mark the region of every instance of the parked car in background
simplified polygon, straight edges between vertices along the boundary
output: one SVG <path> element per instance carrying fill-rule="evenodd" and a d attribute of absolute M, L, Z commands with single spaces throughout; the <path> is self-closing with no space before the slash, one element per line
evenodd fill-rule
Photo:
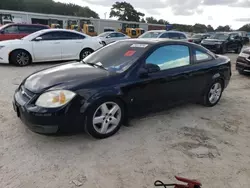
<path fill-rule="evenodd" d="M 238 33 L 217 33 L 207 39 L 202 40 L 201 45 L 214 52 L 224 54 L 229 51 L 233 51 L 236 53 L 240 53 L 243 46 L 241 37 L 240 37 Z"/>
<path fill-rule="evenodd" d="M 210 37 L 210 35 L 208 34 L 196 34 L 192 35 L 189 39 L 189 40 L 193 40 L 191 41 L 197 44 L 200 44 L 202 40 L 203 40 Z"/>
<path fill-rule="evenodd" d="M 151 30 L 146 32 L 140 36 L 138 37 L 141 38 L 163 38 L 177 40 L 192 41 L 190 40 L 189 40 L 186 34 L 187 33 L 177 31 L 173 31 L 159 30 Z"/>
<path fill-rule="evenodd" d="M 250 73 L 250 48 L 248 47 L 249 48 L 245 48 L 239 55 L 236 61 L 236 68 L 240 74 Z"/>
<path fill-rule="evenodd" d="M 126 39 L 130 38 L 130 37 L 120 32 L 114 32 L 110 31 L 112 32 L 105 32 L 98 35 L 97 37 L 99 37 L 103 44 L 104 45 L 120 40 Z"/>
<path fill-rule="evenodd" d="M 7 24 L 0 27 L 0 41 L 16 39 L 20 39 L 30 34 L 38 31 L 41 30 L 45 29 L 49 29 L 49 26 L 37 24 L 21 24 L 9 23 L 11 24 Z"/>
<path fill-rule="evenodd" d="M 106 138 L 116 133 L 127 118 L 132 116 L 141 115 L 156 110 L 163 109 L 171 103 L 173 104 L 179 101 L 198 101 L 207 106 L 212 107 L 218 103 L 224 90 L 228 85 L 231 75 L 231 66 L 230 59 L 226 57 L 215 55 L 208 50 L 199 45 L 188 42 L 156 39 L 133 39 L 118 41 L 98 50 L 84 59 L 80 62 L 68 63 L 43 70 L 35 73 L 27 77 L 18 88 L 15 92 L 13 106 L 16 113 L 29 127 L 33 131 L 41 133 L 53 133 L 63 130 L 72 130 L 74 126 L 78 127 L 83 129 L 95 138 Z"/>
<path fill-rule="evenodd" d="M 238 32 L 241 38 L 242 36 L 242 42 L 244 45 L 249 43 L 249 40 L 248 33 L 244 31 L 238 31 L 237 34 Z"/>
<path fill-rule="evenodd" d="M 24 66 L 29 64 L 33 62 L 56 61 L 69 60 L 76 60 L 85 58 L 85 57 L 103 46 L 102 42 L 97 38 L 91 37 L 85 34 L 76 31 L 63 29 L 46 29 L 34 33 L 29 35 L 25 37 L 20 40 L 12 40 L 4 41 L 0 42 L 0 63 L 8 63 L 20 66 Z"/>

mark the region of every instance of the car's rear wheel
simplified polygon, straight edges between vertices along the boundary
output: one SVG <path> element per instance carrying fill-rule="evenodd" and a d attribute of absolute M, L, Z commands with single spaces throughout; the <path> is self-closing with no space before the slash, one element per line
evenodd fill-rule
<path fill-rule="evenodd" d="M 82 60 L 86 57 L 92 53 L 93 53 L 93 50 L 91 49 L 83 49 L 80 54 L 80 60 Z"/>
<path fill-rule="evenodd" d="M 238 45 L 237 50 L 236 48 L 235 53 L 239 54 L 241 52 L 242 46 L 240 45 Z"/>
<path fill-rule="evenodd" d="M 95 138 L 101 139 L 109 137 L 116 133 L 120 128 L 122 124 L 124 117 L 124 108 L 122 102 L 116 99 L 107 99 L 105 100 L 101 100 L 90 107 L 87 114 L 87 118 L 85 126 L 85 131 Z"/>
<path fill-rule="evenodd" d="M 217 80 L 211 84 L 208 88 L 204 96 L 204 100 L 203 104 L 206 106 L 211 107 L 216 105 L 219 101 L 222 95 L 223 89 L 223 82 L 221 80 Z"/>
<path fill-rule="evenodd" d="M 13 51 L 10 55 L 10 63 L 15 65 L 18 66 L 26 66 L 30 64 L 32 60 L 31 61 L 31 57 L 30 55 L 27 51 L 23 50 L 17 50 Z"/>

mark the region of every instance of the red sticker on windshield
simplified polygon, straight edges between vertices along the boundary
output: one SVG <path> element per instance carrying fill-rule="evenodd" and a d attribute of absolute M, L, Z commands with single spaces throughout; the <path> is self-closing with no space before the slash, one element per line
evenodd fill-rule
<path fill-rule="evenodd" d="M 130 56 L 133 56 L 134 55 L 136 51 L 132 50 L 129 50 L 123 55 L 128 57 Z"/>

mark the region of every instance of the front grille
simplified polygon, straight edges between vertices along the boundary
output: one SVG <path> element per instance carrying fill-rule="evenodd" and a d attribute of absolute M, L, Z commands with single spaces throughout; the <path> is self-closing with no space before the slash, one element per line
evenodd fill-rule
<path fill-rule="evenodd" d="M 20 87 L 19 93 L 20 91 L 20 96 L 22 97 L 25 102 L 26 100 L 26 102 L 31 100 L 34 96 L 35 94 L 28 90 L 22 85 Z"/>

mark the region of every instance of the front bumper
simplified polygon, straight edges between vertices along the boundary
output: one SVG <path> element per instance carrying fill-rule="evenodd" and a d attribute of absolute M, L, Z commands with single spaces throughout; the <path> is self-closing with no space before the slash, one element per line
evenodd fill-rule
<path fill-rule="evenodd" d="M 83 128 L 84 119 L 84 115 L 80 113 L 80 107 L 77 99 L 73 100 L 65 106 L 58 108 L 52 109 L 48 109 L 39 107 L 34 104 L 39 95 L 33 94 L 29 91 L 24 88 L 25 87 L 20 87 L 15 93 L 13 103 L 13 107 L 17 115 L 29 129 L 33 131 L 38 133 L 47 134 L 56 133 L 60 131 L 71 131 L 76 129 Z"/>
<path fill-rule="evenodd" d="M 250 58 L 249 60 L 245 58 L 241 57 L 238 57 L 236 63 L 236 70 L 242 71 L 243 72 L 250 73 Z"/>

